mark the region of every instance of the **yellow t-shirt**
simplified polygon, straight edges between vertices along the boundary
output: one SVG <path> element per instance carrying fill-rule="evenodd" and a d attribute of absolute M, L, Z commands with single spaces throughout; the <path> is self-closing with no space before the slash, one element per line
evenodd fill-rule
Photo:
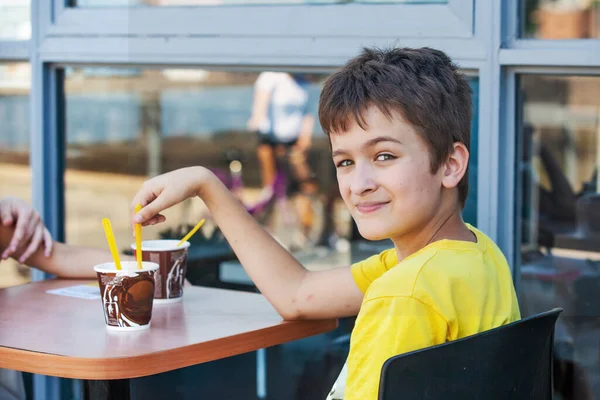
<path fill-rule="evenodd" d="M 483 233 L 468 225 L 477 238 L 477 242 L 443 240 L 432 243 L 398 263 L 395 249 L 390 249 L 352 266 L 353 277 L 365 296 L 352 333 L 348 363 L 348 374 L 344 400 L 377 400 L 381 369 L 385 361 L 393 356 L 468 336 L 521 319 L 509 265 L 499 248 Z"/>

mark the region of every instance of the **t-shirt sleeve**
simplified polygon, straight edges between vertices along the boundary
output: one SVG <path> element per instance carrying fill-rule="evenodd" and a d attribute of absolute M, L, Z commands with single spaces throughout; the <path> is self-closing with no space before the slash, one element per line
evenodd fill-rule
<path fill-rule="evenodd" d="M 278 78 L 278 74 L 275 72 L 262 72 L 256 81 L 254 86 L 256 90 L 267 91 L 271 92 L 277 84 Z"/>
<path fill-rule="evenodd" d="M 345 392 L 350 395 L 360 393 L 360 398 L 376 399 L 378 390 L 382 366 L 386 360 L 393 356 L 421 349 L 446 342 L 448 325 L 444 318 L 430 306 L 412 297 L 386 297 L 370 300 L 364 303 L 354 329 L 348 368 L 349 374 Z"/>
<path fill-rule="evenodd" d="M 370 257 L 352 265 L 351 269 L 353 277 L 357 285 L 362 292 L 365 293 L 373 281 L 379 277 L 389 269 L 398 263 L 396 253 L 394 249 L 388 249 L 379 254 Z"/>

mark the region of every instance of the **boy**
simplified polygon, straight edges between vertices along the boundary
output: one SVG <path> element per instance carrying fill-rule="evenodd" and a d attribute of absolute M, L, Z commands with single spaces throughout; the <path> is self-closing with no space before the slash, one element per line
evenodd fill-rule
<path fill-rule="evenodd" d="M 510 270 L 500 250 L 486 235 L 462 221 L 461 213 L 468 191 L 467 171 L 469 156 L 471 112 L 471 94 L 467 81 L 448 57 L 440 51 L 424 48 L 382 50 L 366 49 L 327 80 L 320 97 L 319 116 L 322 127 L 329 137 L 341 195 L 362 236 L 370 240 L 391 239 L 395 247 L 352 266 L 326 271 L 308 272 L 251 218 L 213 174 L 203 167 L 193 167 L 171 172 L 147 181 L 132 201 L 145 206 L 137 216 L 132 212 L 133 221 L 151 225 L 164 221 L 161 211 L 189 197 L 198 196 L 204 201 L 253 281 L 284 319 L 344 317 L 358 315 L 352 335 L 347 367 L 348 374 L 345 395 L 346 400 L 377 400 L 380 374 L 383 363 L 392 356 L 475 334 L 519 319 L 520 315 Z"/>

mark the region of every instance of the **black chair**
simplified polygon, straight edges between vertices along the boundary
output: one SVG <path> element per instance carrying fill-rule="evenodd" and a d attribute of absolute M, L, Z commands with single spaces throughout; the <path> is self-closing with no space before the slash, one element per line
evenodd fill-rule
<path fill-rule="evenodd" d="M 379 400 L 417 399 L 422 400 L 451 400 L 455 399 L 502 400 L 512 399 L 535 400 L 552 400 L 552 366 L 554 329 L 557 318 L 563 310 L 559 308 L 465 338 L 420 350 L 392 357 L 385 362 L 382 369 L 379 391 Z"/>

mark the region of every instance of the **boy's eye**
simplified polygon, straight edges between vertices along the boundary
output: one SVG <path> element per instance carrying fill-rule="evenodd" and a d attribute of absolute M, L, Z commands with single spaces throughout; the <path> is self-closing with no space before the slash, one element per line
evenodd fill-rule
<path fill-rule="evenodd" d="M 390 154 L 384 153 L 382 154 L 377 155 L 376 160 L 377 161 L 383 161 L 392 160 L 396 158 L 396 157 Z"/>
<path fill-rule="evenodd" d="M 351 165 L 353 163 L 349 160 L 342 160 L 336 164 L 336 167 L 346 167 Z"/>

